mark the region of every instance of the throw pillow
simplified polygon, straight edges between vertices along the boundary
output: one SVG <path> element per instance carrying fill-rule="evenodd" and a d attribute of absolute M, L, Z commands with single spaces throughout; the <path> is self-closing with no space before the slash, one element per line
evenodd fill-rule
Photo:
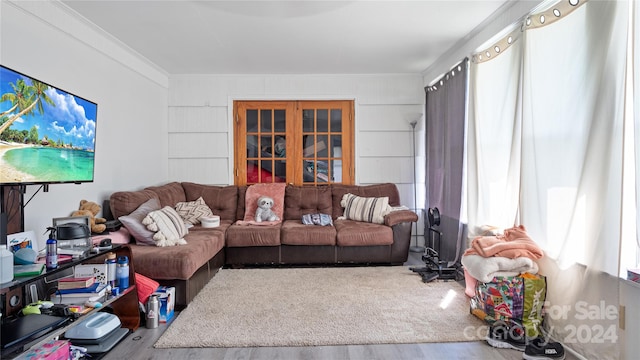
<path fill-rule="evenodd" d="M 154 232 L 148 230 L 145 225 L 142 224 L 142 220 L 152 211 L 161 209 L 160 203 L 158 198 L 151 198 L 142 204 L 135 210 L 128 215 L 120 216 L 118 219 L 134 238 L 136 240 L 136 244 L 143 245 L 155 245 L 155 241 L 153 239 Z"/>
<path fill-rule="evenodd" d="M 348 193 L 342 197 L 341 205 L 344 209 L 344 217 L 347 219 L 358 221 L 382 224 L 384 223 L 384 216 L 388 214 L 391 210 L 388 197 L 361 197 Z"/>
<path fill-rule="evenodd" d="M 255 222 L 255 214 L 257 207 L 257 200 L 262 196 L 267 196 L 274 199 L 274 204 L 271 210 L 281 219 L 283 218 L 284 206 L 284 198 L 286 183 L 261 183 L 250 185 L 247 189 L 245 197 L 245 208 L 244 221 L 248 221 Z"/>
<path fill-rule="evenodd" d="M 183 237 L 187 234 L 187 229 L 180 215 L 170 206 L 165 206 L 164 208 L 151 212 L 143 219 L 142 223 L 147 226 L 147 229 L 155 232 L 152 238 L 156 241 L 156 245 L 161 247 L 166 246 L 183 245 L 187 244 Z"/>
<path fill-rule="evenodd" d="M 207 206 L 203 198 L 199 197 L 197 200 L 189 202 L 177 202 L 175 209 L 184 221 L 191 224 L 196 225 L 200 223 L 200 219 L 204 217 L 209 217 L 213 216 L 212 210 Z"/>

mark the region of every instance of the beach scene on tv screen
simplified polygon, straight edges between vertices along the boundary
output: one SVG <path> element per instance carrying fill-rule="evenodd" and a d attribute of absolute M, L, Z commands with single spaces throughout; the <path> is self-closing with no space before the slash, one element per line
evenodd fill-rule
<path fill-rule="evenodd" d="M 0 184 L 23 183 L 87 182 L 93 180 L 97 105 L 94 103 L 4 67 L 0 67 Z"/>

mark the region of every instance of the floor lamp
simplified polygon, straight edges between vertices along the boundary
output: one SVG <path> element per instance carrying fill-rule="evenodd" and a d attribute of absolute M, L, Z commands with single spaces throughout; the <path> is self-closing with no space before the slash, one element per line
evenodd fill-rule
<path fill-rule="evenodd" d="M 413 173 L 413 182 L 412 180 L 414 194 L 413 199 L 413 208 L 416 213 L 417 211 L 417 196 L 416 173 L 415 169 L 416 165 L 416 148 L 415 131 L 418 120 L 413 120 L 409 123 L 412 128 L 412 151 L 413 167 L 412 165 Z M 414 232 L 415 240 L 415 246 L 411 246 L 410 249 L 411 252 L 416 252 L 421 253 L 425 251 L 425 248 L 421 246 L 418 246 L 418 236 L 417 231 L 418 227 L 416 221 L 415 226 L 415 234 Z"/>

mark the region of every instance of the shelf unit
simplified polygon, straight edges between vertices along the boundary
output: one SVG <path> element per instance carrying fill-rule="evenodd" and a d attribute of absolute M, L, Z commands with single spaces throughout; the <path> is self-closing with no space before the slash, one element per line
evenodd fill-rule
<path fill-rule="evenodd" d="M 4 303 L 2 309 L 2 321 L 10 321 L 12 317 L 17 316 L 18 311 L 27 304 L 24 298 L 29 291 L 28 287 L 34 285 L 48 293 L 55 287 L 58 279 L 72 275 L 74 266 L 81 264 L 103 264 L 107 253 L 114 252 L 118 256 L 129 256 L 129 275 L 130 283 L 128 288 L 117 296 L 113 297 L 107 297 L 103 302 L 103 307 L 95 309 L 79 317 L 66 325 L 48 332 L 38 337 L 27 339 L 15 345 L 1 351 L 0 358 L 11 358 L 32 348 L 38 347 L 63 334 L 68 330 L 84 321 L 92 314 L 107 310 L 119 317 L 123 328 L 128 328 L 132 333 L 140 326 L 140 316 L 138 302 L 137 287 L 135 281 L 135 272 L 131 249 L 128 245 L 119 245 L 107 250 L 90 254 L 67 263 L 61 264 L 58 268 L 45 270 L 42 274 L 30 277 L 16 278 L 10 282 L 0 284 L 0 294 Z M 10 305 L 11 297 L 20 296 L 19 305 L 14 306 Z M 40 300 L 47 300 L 43 293 Z"/>

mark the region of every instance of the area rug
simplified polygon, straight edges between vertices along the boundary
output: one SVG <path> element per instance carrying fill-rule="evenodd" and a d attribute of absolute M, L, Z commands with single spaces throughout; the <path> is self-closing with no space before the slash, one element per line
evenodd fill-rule
<path fill-rule="evenodd" d="M 484 324 L 469 313 L 469 305 L 462 286 L 455 282 L 438 281 L 423 283 L 421 277 L 404 266 L 382 267 L 284 268 L 264 269 L 223 269 L 206 285 L 185 310 L 181 312 L 155 344 L 155 348 L 212 347 L 316 346 L 323 345 L 422 343 L 429 342 L 453 342 L 478 340 Z"/>

